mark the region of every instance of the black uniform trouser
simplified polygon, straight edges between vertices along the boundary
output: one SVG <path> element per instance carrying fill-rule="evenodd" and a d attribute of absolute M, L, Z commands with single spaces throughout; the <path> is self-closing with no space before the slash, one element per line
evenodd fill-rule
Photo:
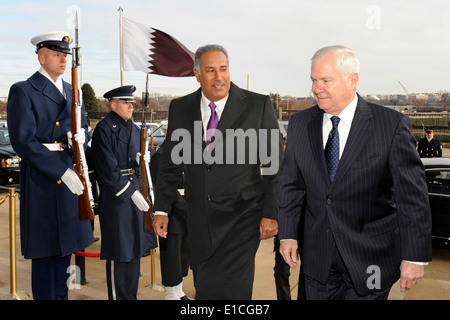
<path fill-rule="evenodd" d="M 112 260 L 106 260 L 106 270 L 108 293 L 108 300 L 136 300 L 140 273 L 140 258 L 137 258 L 129 262 L 120 262 Z"/>
<path fill-rule="evenodd" d="M 32 259 L 32 273 L 31 277 L 33 300 L 68 300 L 68 287 L 67 281 L 69 277 L 68 269 L 70 265 L 71 255 L 66 256 L 58 256 L 36 259 Z"/>
<path fill-rule="evenodd" d="M 161 276 L 163 285 L 170 287 L 180 284 L 185 276 L 187 276 L 189 269 L 189 254 L 187 234 L 175 234 L 171 233 L 165 238 L 159 237 L 160 253 Z"/>

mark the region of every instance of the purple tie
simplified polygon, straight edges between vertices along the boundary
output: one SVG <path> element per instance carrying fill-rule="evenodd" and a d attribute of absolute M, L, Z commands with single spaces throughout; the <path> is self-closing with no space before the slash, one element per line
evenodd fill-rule
<path fill-rule="evenodd" d="M 206 137 L 206 148 L 208 149 L 210 144 L 216 128 L 219 121 L 218 116 L 215 110 L 216 109 L 216 105 L 212 102 L 210 102 L 209 106 L 211 109 L 211 115 L 208 123 Z"/>

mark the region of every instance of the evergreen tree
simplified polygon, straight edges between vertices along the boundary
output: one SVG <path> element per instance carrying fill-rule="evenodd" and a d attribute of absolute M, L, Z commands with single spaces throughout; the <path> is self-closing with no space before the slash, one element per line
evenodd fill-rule
<path fill-rule="evenodd" d="M 86 112 L 93 111 L 99 111 L 98 101 L 96 97 L 95 93 L 92 87 L 89 83 L 84 83 L 81 88 L 83 96 L 83 101 L 85 108 Z"/>

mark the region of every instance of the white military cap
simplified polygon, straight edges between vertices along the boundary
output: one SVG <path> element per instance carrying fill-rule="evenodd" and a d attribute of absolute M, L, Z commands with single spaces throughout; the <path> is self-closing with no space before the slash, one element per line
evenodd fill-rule
<path fill-rule="evenodd" d="M 31 39 L 31 43 L 36 46 L 36 53 L 41 48 L 45 47 L 52 50 L 70 54 L 69 44 L 73 43 L 73 37 L 69 33 L 61 31 L 54 31 L 56 32 L 51 32 L 35 36 Z"/>

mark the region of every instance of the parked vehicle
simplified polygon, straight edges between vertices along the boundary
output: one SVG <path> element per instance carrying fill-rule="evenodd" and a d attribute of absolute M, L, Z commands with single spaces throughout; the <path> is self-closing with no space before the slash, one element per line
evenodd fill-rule
<path fill-rule="evenodd" d="M 7 127 L 0 127 L 0 185 L 3 186 L 19 185 L 20 159 L 16 153 L 13 149 L 10 142 L 9 136 L 9 132 Z"/>
<path fill-rule="evenodd" d="M 421 158 L 424 165 L 429 196 L 432 218 L 432 239 L 434 247 L 445 248 L 450 249 L 450 158 Z"/>
<path fill-rule="evenodd" d="M 278 120 L 278 121 L 280 132 L 285 143 L 286 143 L 287 139 L 287 128 L 288 124 L 287 121 L 282 121 Z"/>
<path fill-rule="evenodd" d="M 159 124 L 151 123 L 148 132 L 149 148 L 151 145 L 151 137 L 153 137 L 153 149 L 156 150 L 158 146 L 162 144 L 165 139 L 165 134 L 164 129 L 162 124 Z"/>

